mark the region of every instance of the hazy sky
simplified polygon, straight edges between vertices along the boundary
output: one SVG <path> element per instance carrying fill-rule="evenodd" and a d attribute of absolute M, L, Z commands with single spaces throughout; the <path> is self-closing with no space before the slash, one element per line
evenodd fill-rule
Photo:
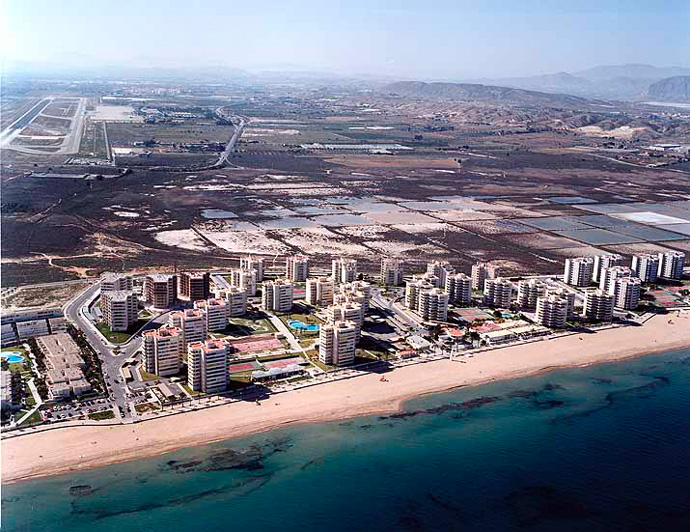
<path fill-rule="evenodd" d="M 690 0 L 611 1 L 603 0 L 556 1 L 546 0 L 429 0 L 421 1 L 349 0 L 345 1 L 179 0 L 0 0 L 4 17 L 0 30 L 4 60 L 88 66 L 92 63 L 123 63 L 138 66 L 224 65 L 252 70 L 288 68 L 328 71 L 349 74 L 368 73 L 420 78 L 468 78 L 525 75 L 577 70 L 603 64 L 648 63 L 660 66 L 690 66 Z"/>

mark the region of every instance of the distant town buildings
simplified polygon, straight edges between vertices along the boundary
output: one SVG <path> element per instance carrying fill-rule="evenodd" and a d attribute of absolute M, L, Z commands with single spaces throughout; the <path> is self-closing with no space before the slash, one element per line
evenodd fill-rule
<path fill-rule="evenodd" d="M 133 279 L 131 275 L 118 274 L 110 272 L 106 272 L 101 277 L 100 287 L 102 292 L 105 291 L 118 291 L 133 290 Z"/>
<path fill-rule="evenodd" d="M 513 288 L 512 283 L 507 279 L 500 277 L 491 279 L 491 278 L 485 280 L 484 293 L 483 299 L 486 305 L 497 308 L 509 308 L 511 304 L 511 300 Z"/>
<path fill-rule="evenodd" d="M 658 254 L 659 261 L 658 272 L 658 277 L 664 279 L 677 281 L 682 278 L 685 255 L 683 252 L 677 251 L 669 251 Z"/>
<path fill-rule="evenodd" d="M 265 262 L 266 262 L 264 258 L 253 258 L 250 256 L 240 258 L 240 269 L 247 271 L 252 271 L 256 272 L 255 281 L 256 283 L 264 281 L 265 269 Z M 250 295 L 254 295 L 253 293 Z"/>
<path fill-rule="evenodd" d="M 286 279 L 284 280 L 264 281 L 262 293 L 262 301 L 261 305 L 264 310 L 280 312 L 289 312 L 293 304 L 293 283 Z"/>
<path fill-rule="evenodd" d="M 334 291 L 334 282 L 332 278 L 328 277 L 321 277 L 317 278 L 311 278 L 306 281 L 306 302 L 311 305 L 320 306 L 326 306 L 333 303 Z"/>
<path fill-rule="evenodd" d="M 332 278 L 335 284 L 349 283 L 355 281 L 357 278 L 357 262 L 355 259 L 340 258 L 332 260 Z"/>
<path fill-rule="evenodd" d="M 536 308 L 538 299 L 546 294 L 546 284 L 538 279 L 530 279 L 528 280 L 521 280 L 518 282 L 517 303 L 520 308 L 531 309 Z"/>
<path fill-rule="evenodd" d="M 285 277 L 292 282 L 305 282 L 309 275 L 309 258 L 305 256 L 297 255 L 298 256 L 286 257 L 286 273 Z"/>
<path fill-rule="evenodd" d="M 145 371 L 149 373 L 161 376 L 169 376 L 177 374 L 182 368 L 183 359 L 185 351 L 185 344 L 184 333 L 180 328 L 168 326 L 164 326 L 154 330 L 148 330 L 143 332 L 143 366 Z"/>
<path fill-rule="evenodd" d="M 188 386 L 196 392 L 211 393 L 221 393 L 227 390 L 229 382 L 228 363 L 233 349 L 231 343 L 222 340 L 209 340 L 201 342 L 195 342 L 188 345 L 187 355 L 188 375 Z"/>
<path fill-rule="evenodd" d="M 574 286 L 581 287 L 587 287 L 592 283 L 594 268 L 594 259 L 590 257 L 581 257 L 577 258 L 570 258 L 566 259 L 563 280 L 564 283 Z"/>
<path fill-rule="evenodd" d="M 660 262 L 660 259 L 658 255 L 650 254 L 641 254 L 632 256 L 632 264 L 631 269 L 636 277 L 640 278 L 643 283 L 654 283 L 658 278 L 658 274 Z"/>
<path fill-rule="evenodd" d="M 583 312 L 584 317 L 591 321 L 600 322 L 612 322 L 614 301 L 614 296 L 599 289 L 588 289 L 585 293 L 585 302 Z"/>
<path fill-rule="evenodd" d="M 501 276 L 501 268 L 494 264 L 483 262 L 478 262 L 473 265 L 471 270 L 472 282 L 472 289 L 476 291 L 484 290 L 486 279 L 494 279 Z"/>
<path fill-rule="evenodd" d="M 185 344 L 202 341 L 207 337 L 206 321 L 203 310 L 198 309 L 185 309 L 180 311 L 176 311 L 169 314 L 168 321 L 168 326 L 180 329 L 183 333 L 184 340 Z"/>
<path fill-rule="evenodd" d="M 607 268 L 621 265 L 623 260 L 622 256 L 618 254 L 605 254 L 595 256 L 594 259 L 592 279 L 595 283 L 599 283 L 603 271 Z"/>
<path fill-rule="evenodd" d="M 356 351 L 356 324 L 350 321 L 337 321 L 334 323 L 328 323 L 321 326 L 319 334 L 319 359 L 322 363 L 330 365 L 339 366 L 350 364 L 354 362 Z"/>
<path fill-rule="evenodd" d="M 177 301 L 177 276 L 173 274 L 154 274 L 146 276 L 144 283 L 144 296 L 147 303 L 157 309 L 165 309 L 174 307 Z"/>
<path fill-rule="evenodd" d="M 464 273 L 456 273 L 458 274 L 447 275 L 444 288 L 448 294 L 449 302 L 458 305 L 468 305 L 471 301 L 471 294 L 472 278 Z"/>
<path fill-rule="evenodd" d="M 138 298 L 135 292 L 131 290 L 118 290 L 101 292 L 100 303 L 101 301 L 101 310 L 104 321 L 108 326 L 111 331 L 127 331 L 131 325 L 137 322 L 138 318 Z"/>
<path fill-rule="evenodd" d="M 385 286 L 397 286 L 402 284 L 403 280 L 403 266 L 401 261 L 397 259 L 392 259 L 384 258 L 381 262 L 380 274 L 381 278 L 381 283 Z"/>
<path fill-rule="evenodd" d="M 181 298 L 185 299 L 192 302 L 194 301 L 208 299 L 210 296 L 210 277 L 209 272 L 201 271 L 186 271 L 180 273 L 179 280 L 179 290 Z"/>

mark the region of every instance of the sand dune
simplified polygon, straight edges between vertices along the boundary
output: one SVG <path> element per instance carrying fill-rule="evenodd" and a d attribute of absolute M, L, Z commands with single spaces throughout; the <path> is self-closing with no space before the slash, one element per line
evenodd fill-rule
<path fill-rule="evenodd" d="M 370 375 L 276 395 L 262 402 L 261 406 L 251 403 L 239 403 L 127 425 L 92 427 L 72 427 L 2 440 L 2 481 L 8 482 L 158 455 L 185 447 L 204 444 L 266 430 L 290 423 L 322 421 L 398 410 L 404 401 L 412 397 L 490 381 L 524 376 L 545 370 L 611 361 L 658 351 L 690 346 L 690 314 L 686 312 L 681 315 L 657 316 L 643 326 L 609 329 L 592 334 L 574 335 L 480 353 L 463 363 L 446 360 L 399 368 L 387 374 L 388 382 L 381 382 L 379 375 Z"/>

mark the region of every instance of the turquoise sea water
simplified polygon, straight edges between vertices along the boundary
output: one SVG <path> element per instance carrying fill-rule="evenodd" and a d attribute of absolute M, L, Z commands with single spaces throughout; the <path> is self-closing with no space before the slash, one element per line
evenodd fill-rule
<path fill-rule="evenodd" d="M 341 531 L 365 530 L 438 531 L 585 531 L 690 530 L 690 349 L 586 368 L 552 372 L 540 376 L 472 388 L 410 401 L 400 415 L 362 417 L 344 421 L 300 426 L 114 466 L 2 487 L 2 530 L 137 531 Z"/>

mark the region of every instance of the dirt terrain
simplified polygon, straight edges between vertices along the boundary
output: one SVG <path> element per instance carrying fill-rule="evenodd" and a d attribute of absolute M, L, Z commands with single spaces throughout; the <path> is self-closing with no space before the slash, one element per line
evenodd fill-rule
<path fill-rule="evenodd" d="M 596 148 L 603 139 L 578 130 L 584 122 L 570 123 L 585 110 L 541 109 L 466 103 L 454 105 L 348 94 L 328 100 L 253 98 L 233 102 L 233 112 L 248 117 L 248 124 L 228 167 L 219 170 L 179 172 L 153 171 L 148 166 L 169 163 L 171 157 L 185 158 L 192 164 L 210 159 L 208 154 L 154 153 L 151 159 L 128 157 L 133 172 L 118 178 L 98 180 L 60 180 L 25 177 L 23 171 L 61 167 L 64 158 L 12 154 L 2 162 L 2 273 L 5 286 L 93 276 L 105 270 L 144 270 L 157 267 L 230 267 L 245 252 L 276 257 L 291 253 L 306 253 L 322 264 L 340 253 L 358 258 L 364 270 L 376 271 L 381 257 L 394 255 L 415 266 L 432 259 L 447 259 L 466 271 L 474 260 L 500 260 L 509 272 L 544 273 L 560 270 L 563 258 L 643 245 L 686 250 L 690 245 L 686 202 L 690 197 L 690 174 L 669 166 L 657 168 L 630 164 L 579 148 Z M 220 140 L 227 128 L 212 125 L 118 124 L 107 128 L 120 146 L 152 135 L 167 142 L 192 142 L 200 135 Z M 593 216 L 609 214 L 610 205 L 630 204 L 635 212 L 647 212 L 638 202 L 649 202 L 676 216 L 656 234 L 647 225 L 630 220 L 620 233 Z M 528 223 L 532 218 L 546 219 L 542 227 Z M 402 145 L 405 150 L 386 150 L 386 145 Z"/>

